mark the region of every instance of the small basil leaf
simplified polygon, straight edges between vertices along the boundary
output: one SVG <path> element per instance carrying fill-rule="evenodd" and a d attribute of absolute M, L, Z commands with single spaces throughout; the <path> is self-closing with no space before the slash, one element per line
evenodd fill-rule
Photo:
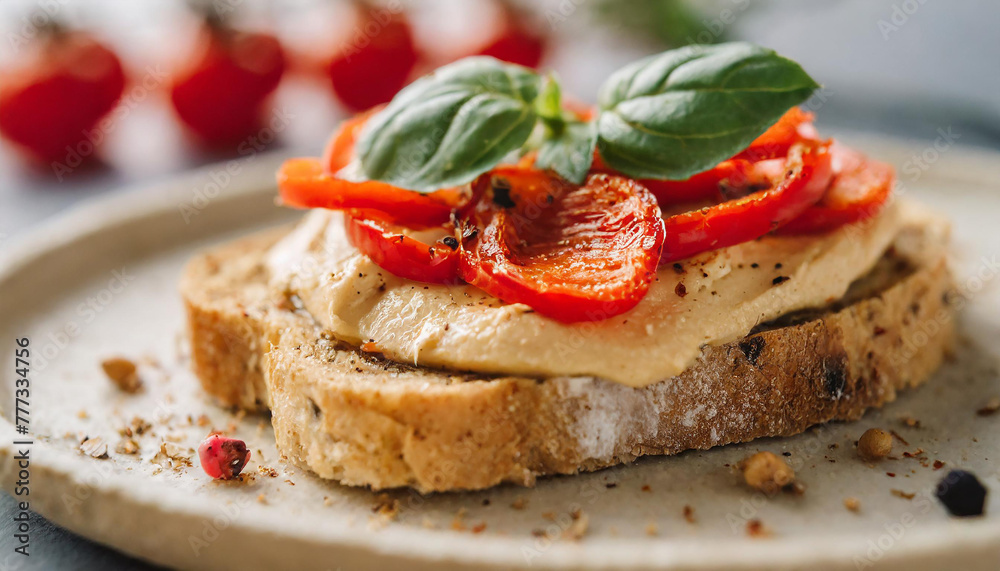
<path fill-rule="evenodd" d="M 544 139 L 538 151 L 535 164 L 539 168 L 553 170 L 563 178 L 576 184 L 582 184 L 592 164 L 597 136 L 595 122 L 568 122 L 563 125 L 560 131 Z"/>
<path fill-rule="evenodd" d="M 562 115 L 561 100 L 561 88 L 554 74 L 549 73 L 544 78 L 540 94 L 536 102 L 536 111 L 541 118 L 553 120 L 561 120 Z"/>
<path fill-rule="evenodd" d="M 534 103 L 539 93 L 539 77 L 531 70 L 487 57 L 472 57 L 443 67 L 403 89 L 384 110 L 371 119 L 359 138 L 357 149 L 364 175 L 371 179 L 422 192 L 430 192 L 446 187 L 464 184 L 498 164 L 505 156 L 521 147 L 529 137 L 537 120 Z"/>
<path fill-rule="evenodd" d="M 599 99 L 601 113 L 598 120 L 598 148 L 604 161 L 617 170 L 637 178 L 684 179 L 710 168 L 746 147 L 793 106 L 805 101 L 818 85 L 798 64 L 767 49 L 747 43 L 735 42 L 709 46 L 690 46 L 649 57 L 629 65 L 612 75 L 602 87 Z"/>

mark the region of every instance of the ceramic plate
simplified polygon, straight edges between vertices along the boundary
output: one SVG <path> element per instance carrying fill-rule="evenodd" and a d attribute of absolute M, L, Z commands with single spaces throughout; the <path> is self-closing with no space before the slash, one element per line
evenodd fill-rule
<path fill-rule="evenodd" d="M 955 264 L 958 282 L 968 301 L 960 319 L 961 342 L 954 358 L 924 387 L 855 423 L 825 425 L 793 438 L 769 439 L 672 457 L 643 459 L 631 465 L 578 476 L 542 479 L 533 490 L 506 486 L 482 492 L 423 496 L 403 490 L 384 495 L 324 482 L 280 461 L 267 417 L 233 415 L 205 399 L 188 368 L 183 312 L 176 285 L 184 261 L 205 247 L 296 218 L 299 214 L 274 207 L 273 173 L 279 158 L 263 156 L 228 175 L 224 164 L 163 185 L 93 202 L 39 228 L 15 244 L 5 244 L 0 270 L 0 311 L 5 346 L 0 394 L 0 477 L 8 492 L 16 487 L 18 439 L 30 438 L 30 507 L 69 530 L 150 561 L 181 568 L 339 570 L 381 568 L 507 569 L 511 568 L 676 569 L 849 569 L 996 568 L 1000 563 L 1000 414 L 982 417 L 975 412 L 1000 393 L 996 341 L 1000 336 L 1000 237 L 995 216 L 1000 210 L 1000 156 L 957 149 L 914 148 L 870 140 L 860 146 L 899 164 L 904 194 L 947 212 L 955 222 Z M 249 443 L 252 453 L 247 482 L 212 482 L 201 471 L 192 450 L 211 429 L 226 429 Z M 766 497 L 746 489 L 731 466 L 759 449 L 784 453 L 806 487 L 804 495 Z M 990 490 L 986 518 L 951 519 L 933 496 L 934 486 L 951 468 L 973 470 Z M 30 338 L 30 434 L 14 432 L 14 339 Z M 146 389 L 135 397 L 121 393 L 103 376 L 100 361 L 119 354 L 139 362 Z M 856 459 L 853 442 L 870 426 L 898 432 L 893 458 L 872 466 Z M 142 427 L 136 455 L 120 451 L 126 426 Z M 108 444 L 108 459 L 81 453 L 80 441 L 88 437 Z M 589 523 L 579 541 L 563 536 L 579 510 Z M 756 519 L 768 530 L 767 537 L 749 537 L 746 526 Z M 860 500 L 858 514 L 843 507 L 848 496 Z M 379 512 L 379 505 L 399 505 L 395 518 Z M 921 155 L 926 169 L 905 162 Z"/>

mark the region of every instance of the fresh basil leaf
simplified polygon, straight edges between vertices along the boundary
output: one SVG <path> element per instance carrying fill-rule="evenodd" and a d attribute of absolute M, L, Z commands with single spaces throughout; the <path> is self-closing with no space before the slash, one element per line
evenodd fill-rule
<path fill-rule="evenodd" d="M 498 164 L 505 156 L 521 147 L 529 137 L 537 120 L 535 104 L 539 91 L 540 78 L 532 70 L 488 57 L 472 57 L 443 67 L 403 89 L 384 110 L 369 120 L 357 144 L 357 151 L 365 177 L 423 193 L 466 183 Z"/>
<path fill-rule="evenodd" d="M 561 88 L 554 74 L 549 73 L 544 78 L 540 94 L 536 102 L 536 111 L 541 118 L 552 120 L 561 120 L 563 111 L 561 105 Z"/>
<path fill-rule="evenodd" d="M 582 184 L 593 162 L 595 145 L 597 140 L 596 123 L 575 121 L 563 124 L 558 132 L 554 132 L 544 139 L 539 148 L 535 163 L 537 167 L 544 169 L 551 169 L 565 179 L 576 184 Z"/>
<path fill-rule="evenodd" d="M 604 161 L 617 170 L 635 178 L 684 179 L 710 168 L 746 147 L 793 106 L 805 101 L 818 85 L 798 64 L 762 47 L 740 42 L 709 46 L 690 46 L 649 57 L 629 65 L 612 75 L 602 87 L 599 99 L 600 109 L 597 146 Z"/>

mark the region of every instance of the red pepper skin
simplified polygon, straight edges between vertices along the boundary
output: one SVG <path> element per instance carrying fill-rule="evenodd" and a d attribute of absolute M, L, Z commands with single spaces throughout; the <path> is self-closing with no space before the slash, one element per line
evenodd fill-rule
<path fill-rule="evenodd" d="M 379 266 L 396 276 L 424 283 L 443 284 L 454 284 L 459 282 L 458 273 L 458 241 L 452 236 L 454 248 L 442 242 L 430 245 L 406 234 L 405 228 L 379 221 L 346 214 L 345 225 L 349 241 L 360 251 L 369 257 Z"/>
<path fill-rule="evenodd" d="M 793 220 L 819 201 L 828 187 L 832 174 L 829 144 L 794 146 L 785 165 L 785 176 L 770 188 L 715 205 L 670 216 L 665 220 L 666 234 L 661 263 L 674 262 L 702 252 L 734 245 L 756 239 Z"/>
<path fill-rule="evenodd" d="M 819 202 L 775 232 L 782 234 L 814 234 L 828 232 L 845 225 L 871 218 L 880 212 L 890 199 L 895 185 L 895 171 L 891 165 L 869 159 L 857 152 L 834 145 L 832 152 L 837 169 L 829 188 Z"/>
<path fill-rule="evenodd" d="M 654 277 L 664 238 L 662 215 L 653 195 L 634 180 L 603 174 L 590 175 L 582 185 L 573 185 L 550 173 L 514 166 L 497 168 L 475 181 L 476 206 L 463 213 L 459 270 L 463 280 L 506 302 L 526 304 L 542 315 L 564 323 L 598 321 L 624 313 L 636 306 L 646 294 Z"/>
<path fill-rule="evenodd" d="M 427 194 L 407 190 L 377 181 L 352 182 L 327 172 L 319 159 L 309 158 L 293 158 L 284 162 L 277 174 L 279 193 L 284 205 L 301 208 L 323 208 L 356 212 L 364 212 L 371 218 L 415 228 L 435 227 L 447 223 L 450 219 L 452 210 L 461 198 L 460 189 L 446 189 Z"/>

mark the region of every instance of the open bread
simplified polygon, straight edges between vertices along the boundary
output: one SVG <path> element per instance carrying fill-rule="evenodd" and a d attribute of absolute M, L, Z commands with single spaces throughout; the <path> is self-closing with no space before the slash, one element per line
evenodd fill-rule
<path fill-rule="evenodd" d="M 818 423 L 859 418 L 866 410 L 894 400 L 898 391 L 924 382 L 943 361 L 953 337 L 946 252 L 947 226 L 924 219 L 904 227 L 873 269 L 853 283 L 847 295 L 825 307 L 795 312 L 758 326 L 742 340 L 704 348 L 699 359 L 681 375 L 639 389 L 592 378 L 536 378 L 475 374 L 401 364 L 337 340 L 307 312 L 270 288 L 266 253 L 288 230 L 274 230 L 228 244 L 196 258 L 187 267 L 181 286 L 188 313 L 194 369 L 207 391 L 226 404 L 251 409 L 269 409 L 281 454 L 325 478 L 376 489 L 410 486 L 421 491 L 481 489 L 505 482 L 531 486 L 538 476 L 594 470 L 653 454 L 671 454 L 771 436 L 795 435 Z"/>

